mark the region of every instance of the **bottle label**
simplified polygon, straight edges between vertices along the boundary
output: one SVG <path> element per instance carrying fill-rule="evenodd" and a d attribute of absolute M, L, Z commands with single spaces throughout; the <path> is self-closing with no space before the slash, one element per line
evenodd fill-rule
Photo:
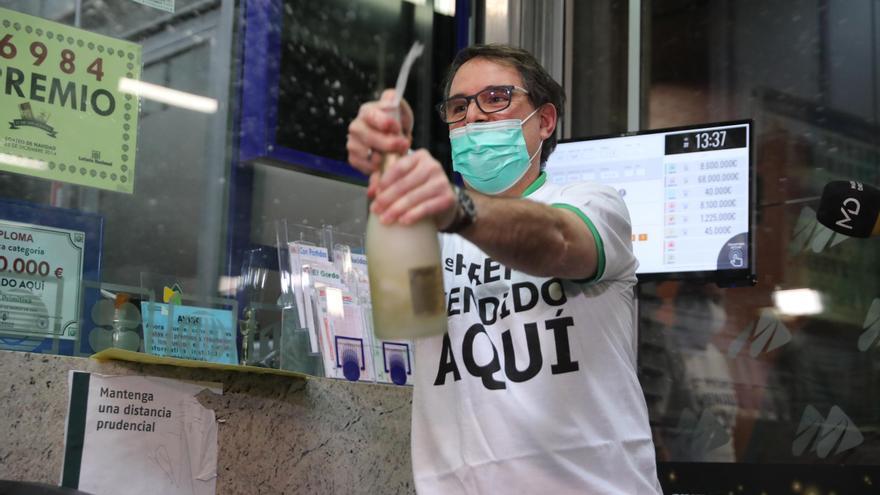
<path fill-rule="evenodd" d="M 411 299 L 413 312 L 416 316 L 430 315 L 435 315 L 444 312 L 444 306 L 442 273 L 439 265 L 436 265 L 409 269 Z"/>

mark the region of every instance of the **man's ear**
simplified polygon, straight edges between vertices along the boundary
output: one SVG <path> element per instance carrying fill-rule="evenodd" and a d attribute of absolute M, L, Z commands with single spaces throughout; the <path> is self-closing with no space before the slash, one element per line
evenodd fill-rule
<path fill-rule="evenodd" d="M 540 135 L 542 140 L 546 140 L 554 133 L 556 128 L 558 115 L 555 106 L 551 103 L 545 103 L 538 112 L 540 119 Z"/>

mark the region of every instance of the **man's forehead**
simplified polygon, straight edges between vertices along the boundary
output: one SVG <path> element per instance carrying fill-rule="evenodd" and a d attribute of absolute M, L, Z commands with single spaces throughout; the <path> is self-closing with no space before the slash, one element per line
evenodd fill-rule
<path fill-rule="evenodd" d="M 476 58 L 466 62 L 457 70 L 450 86 L 450 96 L 459 96 L 472 94 L 493 86 L 522 86 L 523 84 L 518 69 L 508 64 L 483 58 Z"/>

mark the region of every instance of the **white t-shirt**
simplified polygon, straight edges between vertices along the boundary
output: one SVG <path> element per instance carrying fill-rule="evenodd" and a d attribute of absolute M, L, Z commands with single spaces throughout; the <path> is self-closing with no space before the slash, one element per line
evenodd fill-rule
<path fill-rule="evenodd" d="M 632 253 L 630 221 L 626 207 L 614 189 L 594 183 L 563 186 L 549 184 L 544 173 L 523 195 L 528 199 L 577 211 L 596 237 L 600 255 L 597 277 L 590 281 L 575 282 L 535 277 L 505 268 L 459 235 L 441 236 L 449 327 L 447 335 L 421 339 L 416 344 L 416 372 L 412 421 L 412 450 L 416 489 L 421 494 L 486 494 L 573 493 L 637 495 L 661 493 L 656 475 L 655 458 L 645 401 L 636 374 L 636 351 L 634 286 L 637 263 Z"/>

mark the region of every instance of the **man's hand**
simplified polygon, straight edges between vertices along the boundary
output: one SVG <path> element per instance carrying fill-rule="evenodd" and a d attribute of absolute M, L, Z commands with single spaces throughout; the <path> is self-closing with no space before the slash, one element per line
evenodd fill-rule
<path fill-rule="evenodd" d="M 458 208 L 456 196 L 440 163 L 426 150 L 420 149 L 408 155 L 404 155 L 388 165 L 382 174 L 372 174 L 367 195 L 372 198 L 371 212 L 379 216 L 382 223 L 388 224 L 396 222 L 407 225 L 425 218 L 432 218 L 438 228 L 442 229 L 453 222 Z"/>
<path fill-rule="evenodd" d="M 361 105 L 357 117 L 349 124 L 347 142 L 348 160 L 351 165 L 365 174 L 370 175 L 377 171 L 385 153 L 406 154 L 410 147 L 412 138 L 413 116 L 412 110 L 405 100 L 400 100 L 400 122 L 395 117 L 391 106 L 395 96 L 395 91 L 390 89 L 384 91 L 379 101 L 369 102 Z"/>
<path fill-rule="evenodd" d="M 373 201 L 370 209 L 385 224 L 395 223 L 412 224 L 424 218 L 432 218 L 439 228 L 447 226 L 455 219 L 457 199 L 441 165 L 425 150 L 420 150 L 408 155 L 412 139 L 413 113 L 406 101 L 401 99 L 399 123 L 394 117 L 391 104 L 395 96 L 394 90 L 384 90 L 380 101 L 365 103 L 360 107 L 358 115 L 349 125 L 347 142 L 348 160 L 353 167 L 370 176 L 367 194 Z M 377 173 L 386 153 L 400 156 L 381 174 Z"/>

